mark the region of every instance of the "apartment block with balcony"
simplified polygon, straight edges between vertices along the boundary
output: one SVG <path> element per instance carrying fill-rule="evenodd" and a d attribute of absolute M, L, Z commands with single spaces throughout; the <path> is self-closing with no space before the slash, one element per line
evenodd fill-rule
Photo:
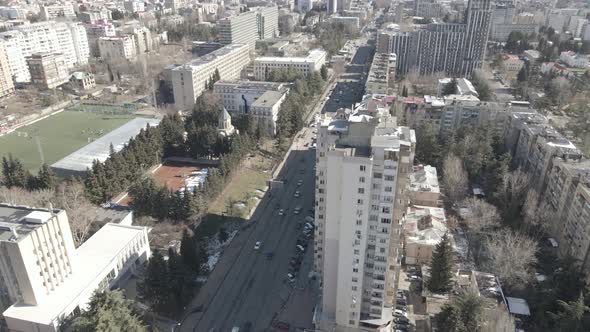
<path fill-rule="evenodd" d="M 398 127 L 395 118 L 390 116 L 387 108 L 376 107 L 373 102 L 354 111 L 340 110 L 333 114 L 324 114 L 320 120 L 316 156 L 316 203 L 315 218 L 316 222 L 314 250 L 314 269 L 320 276 L 322 291 L 322 303 L 317 315 L 316 328 L 322 331 L 390 331 L 393 323 L 393 312 L 401 255 L 401 234 L 403 218 L 408 203 L 407 188 L 414 158 L 415 133 L 407 127 Z"/>
<path fill-rule="evenodd" d="M 10 64 L 8 57 L 8 52 L 5 44 L 0 38 L 0 99 L 12 95 L 14 92 L 14 84 Z"/>
<path fill-rule="evenodd" d="M 108 62 L 118 62 L 132 60 L 136 58 L 137 54 L 137 49 L 134 35 L 121 35 L 123 36 L 105 37 L 98 38 L 98 45 L 100 56 L 102 59 Z"/>
<path fill-rule="evenodd" d="M 253 51 L 257 40 L 262 40 L 276 37 L 279 35 L 278 22 L 278 8 L 275 4 L 271 6 L 250 8 L 248 11 L 227 17 L 219 20 L 218 25 L 220 40 L 221 44 L 248 44 Z"/>

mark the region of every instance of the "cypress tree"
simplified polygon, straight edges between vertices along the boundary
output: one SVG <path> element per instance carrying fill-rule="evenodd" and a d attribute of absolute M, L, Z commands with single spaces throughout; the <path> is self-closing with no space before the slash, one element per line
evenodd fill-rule
<path fill-rule="evenodd" d="M 194 272 L 198 273 L 200 269 L 199 266 L 200 265 L 197 258 L 197 250 L 195 241 L 194 237 L 190 235 L 186 229 L 183 229 L 183 235 L 181 241 L 180 253 L 182 260 L 186 266 L 190 268 Z"/>
<path fill-rule="evenodd" d="M 445 233 L 440 242 L 436 246 L 432 256 L 430 276 L 427 282 L 427 286 L 430 291 L 434 293 L 445 293 L 452 289 L 452 277 L 453 255 L 453 250 L 448 234 Z"/>
<path fill-rule="evenodd" d="M 56 182 L 54 173 L 48 165 L 44 163 L 41 167 L 38 173 L 37 180 L 37 189 L 49 189 L 54 188 Z"/>

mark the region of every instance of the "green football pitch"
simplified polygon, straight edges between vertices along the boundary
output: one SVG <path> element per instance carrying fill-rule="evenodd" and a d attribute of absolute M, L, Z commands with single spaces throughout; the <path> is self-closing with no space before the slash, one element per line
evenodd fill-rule
<path fill-rule="evenodd" d="M 0 137 L 0 156 L 6 156 L 10 153 L 21 160 L 27 169 L 36 172 L 41 164 L 41 152 L 46 164 L 50 165 L 105 134 L 133 119 L 132 115 L 107 115 L 103 114 L 72 111 L 64 111 L 17 130 L 7 135 Z"/>

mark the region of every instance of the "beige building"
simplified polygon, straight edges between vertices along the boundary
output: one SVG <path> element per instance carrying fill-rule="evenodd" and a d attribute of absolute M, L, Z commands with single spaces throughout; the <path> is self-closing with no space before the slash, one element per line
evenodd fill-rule
<path fill-rule="evenodd" d="M 517 56 L 513 55 L 505 54 L 503 57 L 502 67 L 503 65 L 503 72 L 506 78 L 510 80 L 516 79 L 518 72 L 522 69 L 524 65 L 524 61 Z"/>
<path fill-rule="evenodd" d="M 98 43 L 98 47 L 101 58 L 106 61 L 111 61 L 115 62 L 133 60 L 137 55 L 137 51 L 135 39 L 134 35 L 123 35 L 121 36 L 107 37 L 103 37 L 99 38 Z"/>
<path fill-rule="evenodd" d="M 197 99 L 206 89 L 206 85 L 217 69 L 222 80 L 235 80 L 240 78 L 242 70 L 250 63 L 249 48 L 248 44 L 232 44 L 219 49 L 201 57 L 195 59 L 183 65 L 177 66 L 169 71 L 172 82 L 175 104 L 178 109 L 191 109 Z"/>
<path fill-rule="evenodd" d="M 448 230 L 446 224 L 444 208 L 421 206 L 409 206 L 405 215 L 404 232 L 404 241 L 405 263 L 413 265 L 430 265 L 434 249 Z"/>
<path fill-rule="evenodd" d="M 262 40 L 276 37 L 279 35 L 278 22 L 278 7 L 275 5 L 265 7 L 258 7 L 250 8 L 248 11 L 224 18 L 218 21 L 219 39 L 222 44 L 248 44 L 253 51 L 257 40 Z"/>
<path fill-rule="evenodd" d="M 428 165 L 419 165 L 413 167 L 413 172 L 410 177 L 410 183 L 409 192 L 411 204 L 434 207 L 440 207 L 442 203 L 436 168 Z"/>
<path fill-rule="evenodd" d="M 3 253 L 0 257 L 0 292 L 2 308 L 8 331 L 33 331 L 54 332 L 59 330 L 59 324 L 77 310 L 85 309 L 94 291 L 117 286 L 118 282 L 147 260 L 150 255 L 147 228 L 109 223 L 104 226 L 76 249 L 72 238 L 67 215 L 64 210 L 51 209 L 40 209 L 0 204 L 0 247 Z"/>
<path fill-rule="evenodd" d="M 274 70 L 284 70 L 291 69 L 306 77 L 321 69 L 321 67 L 325 64 L 327 53 L 320 49 L 310 50 L 308 57 L 259 57 L 254 60 L 254 75 L 256 80 L 264 81 L 269 73 Z"/>
<path fill-rule="evenodd" d="M 26 59 L 30 73 L 32 83 L 46 89 L 53 89 L 65 83 L 67 83 L 70 77 L 63 54 L 57 53 L 36 53 Z"/>
<path fill-rule="evenodd" d="M 405 193 L 412 167 L 415 144 L 415 132 L 407 127 L 397 127 L 395 117 L 390 117 L 388 108 L 380 108 L 371 103 L 359 106 L 355 111 L 341 109 L 333 114 L 324 114 L 318 125 L 315 223 L 314 268 L 320 277 L 322 296 L 321 308 L 316 312 L 316 329 L 323 331 L 391 331 L 395 306 L 395 295 L 401 257 L 401 226 L 408 202 Z"/>
<path fill-rule="evenodd" d="M 10 66 L 7 49 L 4 41 L 0 40 L 0 99 L 10 95 L 14 93 L 14 84 Z"/>

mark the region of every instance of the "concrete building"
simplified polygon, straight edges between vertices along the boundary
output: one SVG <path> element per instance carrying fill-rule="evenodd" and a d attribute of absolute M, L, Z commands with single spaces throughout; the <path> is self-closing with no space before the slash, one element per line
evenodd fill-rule
<path fill-rule="evenodd" d="M 113 62 L 122 61 L 133 60 L 137 55 L 137 49 L 135 39 L 133 35 L 121 35 L 123 36 L 106 37 L 102 37 L 98 39 L 98 45 L 100 57 L 106 61 L 115 61 Z"/>
<path fill-rule="evenodd" d="M 413 172 L 410 177 L 409 191 L 410 203 L 414 205 L 437 207 L 442 206 L 442 201 L 440 195 L 440 189 L 438 180 L 436 167 L 425 165 L 413 166 Z"/>
<path fill-rule="evenodd" d="M 168 9 L 172 10 L 173 13 L 177 13 L 179 9 L 186 8 L 187 4 L 187 1 L 183 0 L 165 0 L 164 3 L 164 7 Z"/>
<path fill-rule="evenodd" d="M 359 17 L 345 16 L 332 16 L 329 20 L 333 23 L 338 24 L 342 24 L 348 31 L 355 32 L 359 30 L 360 26 L 360 21 Z"/>
<path fill-rule="evenodd" d="M 172 80 L 175 104 L 179 109 L 192 109 L 196 99 L 206 88 L 206 83 L 217 69 L 220 74 L 221 80 L 235 80 L 240 78 L 242 70 L 250 63 L 249 51 L 250 47 L 246 44 L 233 44 L 226 46 L 171 70 L 170 76 Z"/>
<path fill-rule="evenodd" d="M 270 136 L 274 136 L 276 133 L 276 122 L 278 118 L 278 114 L 281 106 L 285 99 L 286 99 L 287 93 L 269 90 L 264 93 L 251 104 L 251 112 L 259 127 L 265 130 Z"/>
<path fill-rule="evenodd" d="M 99 21 L 89 24 L 83 24 L 86 31 L 89 46 L 90 54 L 95 57 L 100 57 L 100 52 L 98 46 L 98 40 L 102 37 L 112 37 L 116 36 L 116 31 L 114 26 L 112 23 L 105 21 Z"/>
<path fill-rule="evenodd" d="M 248 44 L 253 50 L 257 40 L 262 40 L 276 37 L 279 35 L 278 24 L 278 7 L 274 5 L 266 7 L 256 7 L 252 8 L 248 11 L 219 20 L 218 24 L 219 34 L 219 41 L 223 44 Z"/>
<path fill-rule="evenodd" d="M 222 80 L 215 83 L 213 91 L 220 96 L 224 108 L 231 114 L 242 114 L 249 113 L 254 102 L 267 91 L 274 91 L 286 94 L 289 89 L 288 83 L 267 82 L 255 81 L 230 81 Z"/>
<path fill-rule="evenodd" d="M 152 40 L 152 36 L 150 30 L 146 27 L 144 27 L 133 25 L 127 26 L 122 29 L 123 33 L 133 35 L 136 47 L 136 54 L 140 54 L 152 51 L 153 49 Z"/>
<path fill-rule="evenodd" d="M 81 66 L 87 64 L 90 56 L 90 49 L 88 41 L 87 32 L 84 26 L 80 23 L 69 23 L 68 28 L 70 29 L 76 58 L 75 66 Z"/>
<path fill-rule="evenodd" d="M 84 91 L 92 89 L 96 86 L 94 74 L 85 72 L 74 72 L 71 76 L 69 81 L 72 88 L 76 91 Z"/>
<path fill-rule="evenodd" d="M 579 68 L 587 68 L 590 64 L 589 56 L 584 54 L 579 54 L 572 51 L 565 51 L 560 53 L 560 55 L 559 60 L 566 64 L 568 67 Z"/>
<path fill-rule="evenodd" d="M 41 6 L 40 14 L 43 20 L 47 21 L 62 18 L 66 18 L 71 19 L 76 18 L 76 14 L 74 10 L 74 7 L 72 3 L 65 3 L 63 4 L 59 4 L 47 5 Z"/>
<path fill-rule="evenodd" d="M 86 309 L 90 299 L 95 290 L 101 290 L 116 286 L 117 282 L 147 260 L 150 255 L 147 228 L 108 223 L 76 250 L 72 237 L 67 216 L 64 210 L 50 209 L 39 209 L 1 204 L 0 209 L 0 221 L 4 227 L 0 235 L 0 247 L 4 253 L 0 258 L 1 262 L 0 273 L 2 277 L 0 284 L 3 315 L 9 331 L 57 331 L 62 320 L 78 310 Z"/>
<path fill-rule="evenodd" d="M 332 114 L 324 114 L 318 124 L 315 224 L 314 267 L 319 276 L 322 291 L 321 306 L 316 313 L 316 329 L 323 331 L 391 331 L 395 306 L 395 295 L 401 257 L 401 235 L 403 216 L 406 211 L 408 200 L 405 192 L 412 169 L 415 143 L 414 131 L 406 127 L 398 127 L 394 117 L 390 117 L 387 108 L 378 108 L 369 100 L 353 112 L 342 109 Z"/>
<path fill-rule="evenodd" d="M 446 14 L 447 10 L 445 8 L 443 4 L 435 0 L 416 0 L 414 4 L 414 16 L 422 17 L 437 18 L 442 17 Z"/>
<path fill-rule="evenodd" d="M 100 21 L 107 21 L 112 19 L 112 17 L 111 12 L 107 9 L 103 7 L 99 10 L 95 10 L 83 11 L 79 13 L 78 12 L 78 17 L 81 22 L 88 23 L 92 24 L 93 23 Z"/>
<path fill-rule="evenodd" d="M 398 56 L 397 65 L 397 72 L 404 76 L 409 70 L 416 69 L 421 74 L 426 75 L 441 72 L 457 76 L 470 76 L 474 69 L 482 68 L 491 22 L 491 0 L 469 0 L 464 23 L 433 23 L 425 25 L 416 25 L 409 31 L 402 30 L 399 26 L 394 25 L 387 29 L 381 31 L 378 37 L 378 44 L 377 51 L 383 53 L 394 53 Z"/>
<path fill-rule="evenodd" d="M 394 87 L 397 56 L 394 54 L 375 53 L 367 78 L 365 85 L 365 94 L 384 94 L 386 95 L 393 94 L 393 87 Z"/>
<path fill-rule="evenodd" d="M 46 89 L 53 89 L 65 83 L 67 83 L 70 77 L 66 64 L 64 55 L 59 53 L 35 53 L 26 59 L 28 65 L 32 83 Z"/>
<path fill-rule="evenodd" d="M 507 79 L 512 80 L 516 79 L 518 72 L 522 69 L 524 65 L 524 61 L 517 56 L 508 54 L 504 54 L 502 58 L 503 60 L 502 64 L 503 68 L 503 73 Z"/>
<path fill-rule="evenodd" d="M 325 51 L 319 49 L 315 49 L 310 51 L 307 57 L 259 57 L 254 60 L 254 76 L 256 80 L 263 81 L 272 70 L 284 70 L 291 69 L 307 77 L 315 72 L 320 70 L 325 63 L 327 55 Z"/>
<path fill-rule="evenodd" d="M 448 230 L 446 223 L 445 213 L 443 208 L 426 206 L 409 206 L 406 212 L 404 224 L 404 246 L 405 260 L 406 264 L 417 265 L 430 265 L 434 249 Z"/>
<path fill-rule="evenodd" d="M 14 83 L 24 83 L 30 81 L 30 75 L 23 50 L 24 44 L 24 37 L 22 33 L 17 31 L 8 31 L 0 34 L 0 39 L 6 52 L 10 70 Z"/>
<path fill-rule="evenodd" d="M 14 93 L 14 85 L 10 63 L 8 57 L 8 51 L 6 43 L 0 39 L 0 98 L 6 97 Z"/>
<path fill-rule="evenodd" d="M 327 14 L 330 15 L 334 14 L 338 12 L 338 3 L 344 1 L 342 0 L 327 0 Z"/>
<path fill-rule="evenodd" d="M 297 7 L 297 11 L 300 13 L 306 13 L 312 10 L 314 5 L 314 0 L 298 0 Z"/>
<path fill-rule="evenodd" d="M 145 5 L 143 1 L 131 0 L 129 1 L 124 1 L 124 7 L 127 12 L 134 13 L 144 12 L 145 10 Z"/>

